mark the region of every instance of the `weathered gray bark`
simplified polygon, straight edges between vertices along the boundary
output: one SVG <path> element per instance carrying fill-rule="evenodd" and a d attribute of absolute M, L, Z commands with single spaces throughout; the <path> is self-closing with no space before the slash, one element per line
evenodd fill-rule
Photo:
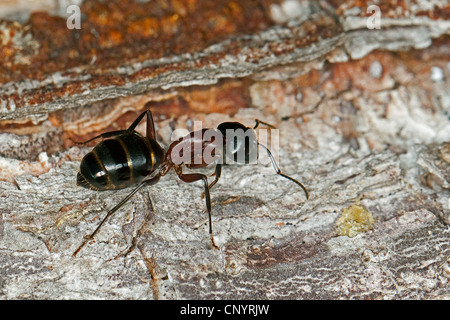
<path fill-rule="evenodd" d="M 312 92 L 300 95 L 285 89 L 281 98 L 276 94 L 280 87 L 296 86 L 290 80 L 312 68 L 323 68 L 322 62 L 363 58 L 374 48 L 393 50 L 429 47 L 433 37 L 449 33 L 449 21 L 418 19 L 388 20 L 381 30 L 355 28 L 356 22 L 343 21 L 345 31 L 338 37 L 278 56 L 266 52 L 258 65 L 245 63 L 236 56 L 229 56 L 209 68 L 181 73 L 164 74 L 156 79 L 148 79 L 127 88 L 103 87 L 81 96 L 72 96 L 50 103 L 2 111 L 2 119 L 45 117 L 48 112 L 72 107 L 74 102 L 89 109 L 93 101 L 137 94 L 153 89 L 215 83 L 220 78 L 250 77 L 255 81 L 249 89 L 253 108 L 242 110 L 232 118 L 251 126 L 256 117 L 279 126 L 279 163 L 284 172 L 305 184 L 311 193 L 307 202 L 303 192 L 292 183 L 276 175 L 262 152 L 262 160 L 267 165 L 224 167 L 220 182 L 212 189 L 214 237 L 221 251 L 211 248 L 201 184 L 180 184 L 174 173 L 167 174 L 157 185 L 145 188 L 114 215 L 91 243 L 75 258 L 71 255 L 86 235 L 93 231 L 106 212 L 131 190 L 96 192 L 75 186 L 75 178 L 81 157 L 89 148 L 73 147 L 32 161 L 14 155 L 14 145 L 21 145 L 21 137 L 8 133 L 1 133 L 2 144 L 10 156 L 0 158 L 1 177 L 0 192 L 0 294 L 3 299 L 29 298 L 42 299 L 56 298 L 73 299 L 107 298 L 112 299 L 362 299 L 446 299 L 450 298 L 450 232 L 450 181 L 449 62 L 440 60 L 437 66 L 445 77 L 420 76 L 400 67 L 384 77 L 378 89 L 357 90 L 353 87 L 336 95 Z M 344 209 L 354 210 L 362 206 L 375 221 L 365 220 L 368 231 L 360 231 L 352 237 L 338 232 L 338 225 Z M 262 38 L 279 44 L 283 41 L 283 26 L 249 37 L 248 45 L 258 47 Z M 202 117 L 208 125 L 223 121 L 227 116 L 212 114 Z M 227 43 L 221 43 L 194 56 L 203 56 L 226 49 Z M 132 245 L 134 237 L 137 248 L 125 257 L 119 255 Z M 349 126 L 356 134 L 347 135 L 343 132 Z M 375 69 L 369 78 L 380 77 Z M 349 221 L 356 229 L 361 223 Z M 169 132 L 162 127 L 160 135 Z M 168 63 L 163 59 L 152 63 Z"/>

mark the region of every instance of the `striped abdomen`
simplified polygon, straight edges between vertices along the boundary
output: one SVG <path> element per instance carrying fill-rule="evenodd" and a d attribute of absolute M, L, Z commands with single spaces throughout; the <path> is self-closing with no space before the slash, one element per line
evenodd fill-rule
<path fill-rule="evenodd" d="M 80 171 L 77 176 L 77 184 L 84 187 L 97 190 L 121 189 L 138 183 L 151 173 L 155 171 L 162 161 L 164 154 L 163 150 L 156 141 L 144 137 L 136 132 L 130 132 L 101 142 L 90 152 L 83 157 L 80 167 Z"/>

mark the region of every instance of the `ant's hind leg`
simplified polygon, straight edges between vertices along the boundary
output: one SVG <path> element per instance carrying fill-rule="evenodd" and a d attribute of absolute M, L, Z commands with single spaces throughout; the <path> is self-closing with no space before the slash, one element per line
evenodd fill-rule
<path fill-rule="evenodd" d="M 102 226 L 108 219 L 111 216 L 119 209 L 137 192 L 145 185 L 152 185 L 156 183 L 160 180 L 161 176 L 159 174 L 147 180 L 145 180 L 138 184 L 125 198 L 109 211 L 108 212 L 104 218 L 99 224 L 97 227 L 89 236 L 85 237 L 81 245 L 77 248 L 73 254 L 74 257 L 78 254 L 81 249 L 85 246 L 88 241 L 92 240 L 101 228 Z"/>
<path fill-rule="evenodd" d="M 134 251 L 137 246 L 138 240 L 142 234 L 148 222 L 153 218 L 155 209 L 154 208 L 153 203 L 148 193 L 147 194 L 147 199 L 145 202 L 147 205 L 146 211 L 147 211 L 144 217 L 144 221 L 142 225 L 137 231 L 135 236 L 133 236 L 131 246 L 128 248 L 119 253 L 114 259 L 115 260 L 116 260 L 121 257 L 125 257 L 133 251 Z"/>
<path fill-rule="evenodd" d="M 120 130 L 103 133 L 88 140 L 83 142 L 78 142 L 71 140 L 75 144 L 83 145 L 100 138 L 104 139 L 113 137 L 121 135 L 125 133 L 133 131 L 142 120 L 145 115 L 147 116 L 147 124 L 146 135 L 148 138 L 155 139 L 156 135 L 155 127 L 152 115 L 150 110 L 146 110 L 140 115 L 135 119 L 128 129 L 124 130 Z"/>
<path fill-rule="evenodd" d="M 146 137 L 155 140 L 156 138 L 156 134 L 154 122 L 151 111 L 150 110 L 146 110 L 138 116 L 135 120 L 126 131 L 134 131 L 137 126 L 143 118 L 145 116 L 147 116 L 146 123 L 147 124 L 146 131 Z"/>
<path fill-rule="evenodd" d="M 86 141 L 82 142 L 78 142 L 71 139 L 71 141 L 75 144 L 79 145 L 83 145 L 100 138 L 104 139 L 121 135 L 129 131 L 127 130 L 119 130 L 115 131 L 112 131 L 101 134 L 90 139 Z"/>

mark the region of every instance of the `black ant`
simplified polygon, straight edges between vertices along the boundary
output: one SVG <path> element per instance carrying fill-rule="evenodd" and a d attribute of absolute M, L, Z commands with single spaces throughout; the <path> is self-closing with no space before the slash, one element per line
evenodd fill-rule
<path fill-rule="evenodd" d="M 248 164 L 257 157 L 257 147 L 261 146 L 265 149 L 277 174 L 292 181 L 301 187 L 305 193 L 307 200 L 309 196 L 307 189 L 298 181 L 282 173 L 268 148 L 258 142 L 254 131 L 260 123 L 271 126 L 264 122 L 257 120 L 253 129 L 236 122 L 225 122 L 220 124 L 216 130 L 210 129 L 205 129 L 194 131 L 172 143 L 165 152 L 156 140 L 155 127 L 151 111 L 147 110 L 140 115 L 126 130 L 121 130 L 104 133 L 85 142 L 87 143 L 98 138 L 105 138 L 92 151 L 85 155 L 80 164 L 80 170 L 77 176 L 77 184 L 84 187 L 95 190 L 112 190 L 125 188 L 133 185 L 137 185 L 125 198 L 109 211 L 91 235 L 85 237 L 82 243 L 72 255 L 76 256 L 86 243 L 94 237 L 108 218 L 114 213 L 145 185 L 155 185 L 172 167 L 180 179 L 187 183 L 202 181 L 205 189 L 203 195 L 205 199 L 209 220 L 209 232 L 211 240 L 213 246 L 218 249 L 214 241 L 212 229 L 210 189 L 218 182 L 221 174 L 222 160 L 232 156 L 235 163 Z M 183 173 L 182 169 L 183 165 L 190 169 L 202 168 L 216 162 L 214 182 L 208 184 L 207 176 L 199 173 Z M 147 123 L 145 137 L 138 133 L 135 129 L 145 115 Z M 227 139 L 227 130 L 235 132 L 242 130 L 245 136 L 232 136 L 233 141 Z M 207 160 L 208 150 L 210 158 Z"/>

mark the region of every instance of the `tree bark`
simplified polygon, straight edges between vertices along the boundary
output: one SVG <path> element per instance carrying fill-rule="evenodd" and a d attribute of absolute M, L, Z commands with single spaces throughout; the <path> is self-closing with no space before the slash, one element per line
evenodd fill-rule
<path fill-rule="evenodd" d="M 116 48 L 123 58 L 120 64 L 99 50 L 96 62 L 73 65 L 68 69 L 52 70 L 53 66 L 21 67 L 18 58 L 35 60 L 37 48 L 46 46 L 36 31 L 36 15 L 29 18 L 35 24 L 2 23 L 4 30 L 21 30 L 13 44 L 16 68 L 24 68 L 21 79 L 5 61 L 0 116 L 0 296 L 5 299 L 333 299 L 449 299 L 450 259 L 449 231 L 450 215 L 450 161 L 449 22 L 445 15 L 449 8 L 433 2 L 431 8 L 411 7 L 399 12 L 389 1 L 381 7 L 381 29 L 368 29 L 366 9 L 347 3 L 335 7 L 326 1 L 260 1 L 268 20 L 262 29 L 217 36 L 218 42 L 205 42 L 205 47 L 174 53 L 181 45 L 173 34 L 164 34 L 176 44 L 171 55 L 132 57 Z M 175 128 L 192 130 L 199 120 L 203 126 L 215 128 L 222 121 L 238 121 L 252 127 L 256 118 L 277 126 L 272 132 L 272 149 L 283 172 L 303 183 L 309 189 L 309 200 L 299 187 L 275 173 L 265 153 L 260 149 L 260 165 L 224 166 L 219 183 L 211 190 L 214 239 L 220 250 L 211 247 L 201 183 L 184 184 L 171 172 L 154 186 L 145 187 L 107 221 L 96 237 L 74 258 L 72 254 L 103 218 L 131 189 L 97 192 L 76 186 L 76 175 L 81 159 L 91 148 L 73 144 L 107 131 L 127 128 L 136 115 L 148 107 L 154 112 L 159 142 L 167 148 Z M 61 19 L 47 14 L 40 18 L 59 24 Z M 84 1 L 82 10 L 92 9 L 96 2 Z M 38 68 L 48 68 L 48 73 L 40 74 Z M 214 168 L 200 170 L 210 175 Z"/>

